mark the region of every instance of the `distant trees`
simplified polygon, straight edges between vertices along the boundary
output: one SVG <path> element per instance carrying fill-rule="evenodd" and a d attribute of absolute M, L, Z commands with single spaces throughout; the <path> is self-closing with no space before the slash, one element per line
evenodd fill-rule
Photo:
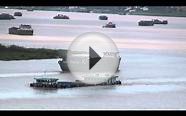
<path fill-rule="evenodd" d="M 66 58 L 67 50 L 60 49 L 58 50 L 42 48 L 27 48 L 14 45 L 7 46 L 3 46 L 5 45 L 0 44 L 0 60 L 21 60 L 38 59 L 46 59 L 57 58 L 61 57 L 62 58 Z"/>

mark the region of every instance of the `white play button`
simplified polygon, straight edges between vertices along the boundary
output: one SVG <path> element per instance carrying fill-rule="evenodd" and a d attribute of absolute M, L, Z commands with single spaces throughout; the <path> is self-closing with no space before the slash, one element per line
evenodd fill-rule
<path fill-rule="evenodd" d="M 70 72 L 79 80 L 85 83 L 93 84 L 97 84 L 105 82 L 116 73 L 119 63 L 119 59 L 120 59 L 118 50 L 116 46 L 112 40 L 110 38 L 103 34 L 95 32 L 90 32 L 92 33 L 86 33 L 81 35 L 74 40 L 70 46 L 68 50 L 67 58 L 67 62 Z"/>

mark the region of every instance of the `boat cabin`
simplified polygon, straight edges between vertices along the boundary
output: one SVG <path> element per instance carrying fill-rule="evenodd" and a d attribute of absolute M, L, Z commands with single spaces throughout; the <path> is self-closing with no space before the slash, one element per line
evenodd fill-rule
<path fill-rule="evenodd" d="M 56 78 L 34 78 L 36 81 L 36 83 L 55 83 L 59 80 Z"/>
<path fill-rule="evenodd" d="M 18 27 L 21 29 L 31 29 L 31 25 L 26 25 L 22 24 Z"/>

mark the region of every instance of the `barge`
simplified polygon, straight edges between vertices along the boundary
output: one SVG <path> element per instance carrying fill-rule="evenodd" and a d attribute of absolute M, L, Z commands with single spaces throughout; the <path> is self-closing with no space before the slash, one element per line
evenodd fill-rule
<path fill-rule="evenodd" d="M 141 20 L 143 21 L 139 21 L 138 24 L 140 26 L 153 26 L 154 25 L 154 21 L 153 20 L 147 21 L 149 20 Z"/>
<path fill-rule="evenodd" d="M 22 35 L 33 35 L 33 30 L 31 26 L 32 25 L 24 25 L 22 24 L 18 27 L 13 27 L 9 28 L 9 34 Z"/>
<path fill-rule="evenodd" d="M 83 82 L 79 80 L 73 81 L 75 82 L 61 81 L 57 81 L 60 79 L 54 78 L 35 78 L 35 82 L 31 83 L 30 82 L 30 87 L 39 88 L 57 88 L 55 89 L 60 88 L 64 89 L 67 88 L 82 87 L 95 86 L 99 86 L 114 85 L 121 85 L 121 81 L 116 79 L 118 78 L 118 76 L 114 76 L 112 77 L 105 82 L 98 84 L 91 84 L 83 83 Z"/>
<path fill-rule="evenodd" d="M 142 20 L 138 22 L 138 25 L 141 26 L 153 26 L 155 24 L 168 24 L 168 21 L 166 20 L 162 20 L 162 21 L 158 19 L 153 19 L 151 20 Z"/>

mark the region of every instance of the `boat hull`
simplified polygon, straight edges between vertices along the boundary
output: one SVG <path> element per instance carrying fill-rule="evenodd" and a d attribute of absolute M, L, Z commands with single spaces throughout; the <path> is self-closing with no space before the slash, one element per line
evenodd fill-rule
<path fill-rule="evenodd" d="M 10 28 L 9 29 L 9 34 L 22 35 L 33 35 L 33 30 L 24 30 L 14 27 Z"/>

